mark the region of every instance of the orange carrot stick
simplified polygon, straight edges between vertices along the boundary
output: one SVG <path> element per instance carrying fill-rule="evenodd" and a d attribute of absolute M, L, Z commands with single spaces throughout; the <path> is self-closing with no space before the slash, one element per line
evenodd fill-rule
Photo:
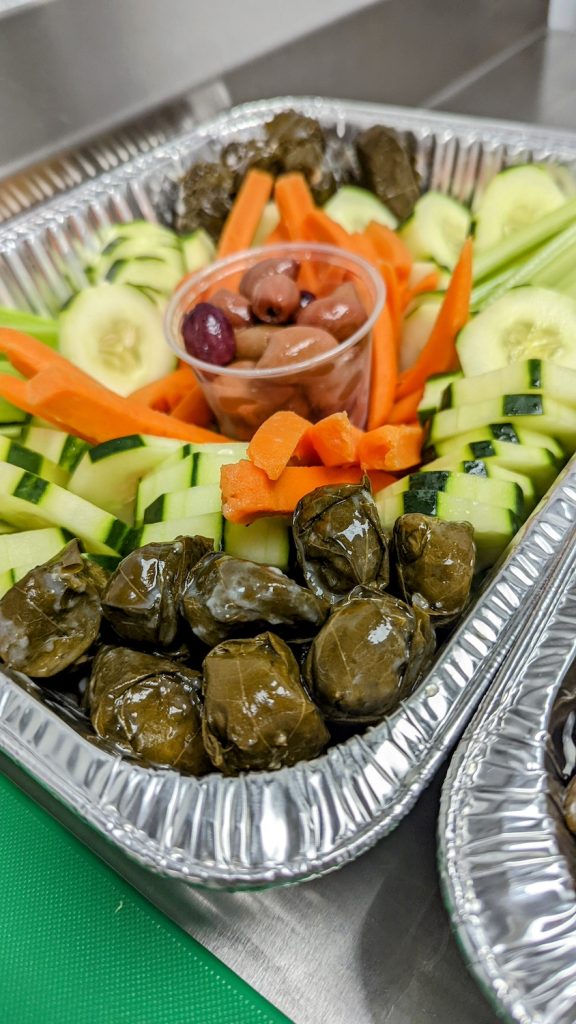
<path fill-rule="evenodd" d="M 410 393 L 397 401 L 394 405 L 388 418 L 389 424 L 412 424 L 417 422 L 417 413 L 423 392 L 423 386 L 414 392 Z"/>
<path fill-rule="evenodd" d="M 278 411 L 270 416 L 256 431 L 252 438 L 248 447 L 248 455 L 253 464 L 264 471 L 270 480 L 277 480 L 288 464 L 301 439 L 311 427 L 310 422 L 292 411 Z"/>
<path fill-rule="evenodd" d="M 317 208 L 308 212 L 302 220 L 302 240 L 327 244 L 350 250 L 351 240 L 350 234 L 328 216 L 323 210 Z"/>
<path fill-rule="evenodd" d="M 423 385 L 431 374 L 447 372 L 459 366 L 455 344 L 458 333 L 468 321 L 472 283 L 472 241 L 470 237 L 465 243 L 453 273 L 441 307 L 429 338 L 415 363 L 399 375 L 396 393 L 396 399 L 401 398 Z"/>
<path fill-rule="evenodd" d="M 371 470 L 375 469 L 396 472 L 416 466 L 420 462 L 420 458 L 423 435 L 422 429 L 416 425 L 385 425 L 364 434 L 359 443 L 358 448 L 360 464 L 363 469 Z"/>
<path fill-rule="evenodd" d="M 225 518 L 235 523 L 249 523 L 263 516 L 279 514 L 288 515 L 293 512 L 299 500 L 306 494 L 318 487 L 332 484 L 360 482 L 364 473 L 359 467 L 341 468 L 313 467 L 287 467 L 276 481 L 271 481 L 264 471 L 248 460 L 241 461 L 221 468 L 221 487 L 223 499 L 223 510 Z M 379 490 L 395 479 L 388 474 L 377 473 L 373 475 L 373 488 Z"/>
<path fill-rule="evenodd" d="M 9 328 L 0 328 L 0 352 L 8 359 L 12 366 L 26 377 L 29 377 L 45 367 L 57 365 L 74 371 L 73 365 L 56 351 L 44 343 L 31 336 Z"/>
<path fill-rule="evenodd" d="M 316 451 L 324 466 L 330 467 L 350 465 L 358 463 L 358 444 L 363 432 L 350 423 L 347 412 L 338 412 L 324 418 L 310 427 L 307 436 Z"/>
<path fill-rule="evenodd" d="M 218 245 L 218 257 L 222 258 L 231 255 L 248 248 L 251 244 L 265 206 L 271 196 L 274 180 L 272 176 L 266 172 L 253 168 L 247 173 L 242 184 L 223 228 Z"/>
<path fill-rule="evenodd" d="M 182 365 L 177 369 L 161 378 L 133 392 L 129 397 L 159 412 L 169 413 L 190 391 L 199 388 L 197 380 L 192 370 L 187 365 Z"/>
<path fill-rule="evenodd" d="M 407 303 L 419 295 L 427 292 L 436 290 L 439 282 L 439 273 L 436 271 L 432 271 L 420 279 L 417 283 L 407 290 Z"/>
<path fill-rule="evenodd" d="M 303 175 L 295 172 L 282 175 L 276 179 L 274 196 L 280 215 L 280 222 L 291 241 L 302 241 L 301 225 L 305 216 L 316 209 L 314 201 L 308 185 Z"/>
<path fill-rule="evenodd" d="M 191 389 L 180 400 L 171 410 L 169 414 L 175 419 L 202 427 L 206 427 L 210 424 L 214 417 L 213 413 L 207 402 L 201 387 L 196 382 Z"/>
<path fill-rule="evenodd" d="M 369 402 L 368 425 L 369 430 L 373 429 L 386 423 L 393 404 L 397 375 L 397 354 L 393 326 L 388 306 L 385 306 L 373 329 L 372 338 L 371 373 L 371 380 Z"/>
<path fill-rule="evenodd" d="M 364 232 L 365 237 L 370 240 L 376 251 L 378 257 L 393 266 L 400 280 L 405 282 L 408 278 L 413 264 L 413 257 L 403 241 L 398 234 L 386 226 L 373 221 L 366 228 Z"/>

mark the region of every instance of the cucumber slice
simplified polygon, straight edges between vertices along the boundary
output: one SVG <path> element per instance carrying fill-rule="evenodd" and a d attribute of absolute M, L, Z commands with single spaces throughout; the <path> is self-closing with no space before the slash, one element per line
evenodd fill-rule
<path fill-rule="evenodd" d="M 84 454 L 90 447 L 88 443 L 64 432 L 43 427 L 31 425 L 23 429 L 18 439 L 18 443 L 59 465 L 68 474 L 72 472 Z"/>
<path fill-rule="evenodd" d="M 142 256 L 129 259 L 118 259 L 111 264 L 102 279 L 112 283 L 151 288 L 162 293 L 167 297 L 176 286 L 184 274 L 184 266 L 181 254 L 173 250 L 173 255 L 171 259 L 166 259 L 166 254 L 153 256 Z"/>
<path fill-rule="evenodd" d="M 219 549 L 222 535 L 223 519 L 220 513 L 203 514 L 186 518 L 145 524 L 135 533 L 133 548 L 153 542 L 170 542 L 181 536 L 202 536 L 213 540 L 215 549 Z"/>
<path fill-rule="evenodd" d="M 161 318 L 158 312 L 149 301 L 132 288 L 120 285 L 103 284 L 79 291 L 60 318 L 60 352 L 71 362 L 116 393 L 125 396 L 173 370 L 176 360 L 165 340 Z"/>
<path fill-rule="evenodd" d="M 576 301 L 568 296 L 548 289 L 531 287 L 522 287 L 513 290 L 495 301 L 470 321 L 459 334 L 457 342 L 458 355 L 465 376 L 476 376 L 508 365 L 530 359 L 547 359 L 558 364 L 576 369 Z"/>
<path fill-rule="evenodd" d="M 13 570 L 7 570 L 0 573 L 0 597 L 2 597 L 11 589 L 14 584 L 15 580 Z"/>
<path fill-rule="evenodd" d="M 570 455 L 576 450 L 576 410 L 542 395 L 534 394 L 511 394 L 500 397 L 440 411 L 433 416 L 429 425 L 429 439 L 431 444 L 436 445 L 440 441 L 495 422 L 508 422 L 521 428 L 534 428 L 559 440 Z"/>
<path fill-rule="evenodd" d="M 502 466 L 497 459 L 489 457 L 485 459 L 475 458 L 469 453 L 462 456 L 459 451 L 428 463 L 421 468 L 426 471 L 449 471 L 498 480 L 503 480 L 518 486 L 523 493 L 525 511 L 527 515 L 534 507 L 538 497 L 535 486 L 531 478 L 527 475 L 510 470 Z"/>
<path fill-rule="evenodd" d="M 435 457 L 457 450 L 463 445 L 484 441 L 527 446 L 547 449 L 557 460 L 560 465 L 564 463 L 566 454 L 561 444 L 554 438 L 538 432 L 517 427 L 510 423 L 494 423 L 472 430 L 427 447 L 424 454 L 428 457 Z"/>
<path fill-rule="evenodd" d="M 107 245 L 97 256 L 89 271 L 89 277 L 92 283 L 97 284 L 108 279 L 113 267 L 117 268 L 122 263 L 127 263 L 144 259 L 159 260 L 175 270 L 179 268 L 182 275 L 183 269 L 183 263 L 182 256 L 178 248 L 173 245 L 166 247 L 152 240 L 148 240 L 144 245 L 140 239 L 118 237 Z"/>
<path fill-rule="evenodd" d="M 532 164 L 508 168 L 496 174 L 481 196 L 475 208 L 475 249 L 479 252 L 489 248 L 567 202 L 567 195 L 550 173 L 540 166 Z"/>
<path fill-rule="evenodd" d="M 552 483 L 558 474 L 560 467 L 558 462 L 549 450 L 543 448 L 492 441 L 478 441 L 458 448 L 426 464 L 424 469 L 457 469 L 462 472 L 473 471 L 472 466 L 479 463 L 485 467 L 485 476 L 503 476 L 518 483 L 523 490 L 527 509 L 531 510 L 537 497 L 541 497 Z"/>
<path fill-rule="evenodd" d="M 224 465 L 235 463 L 246 457 L 248 445 L 240 442 L 222 446 L 217 446 L 212 444 L 196 445 L 195 450 L 197 454 L 195 484 L 207 484 L 220 483 L 220 471 Z"/>
<path fill-rule="evenodd" d="M 418 418 L 421 423 L 425 423 L 434 413 L 440 407 L 443 394 L 446 388 L 456 380 L 462 377 L 462 373 L 445 373 L 431 376 L 427 381 L 424 390 L 423 395 L 418 408 Z"/>
<path fill-rule="evenodd" d="M 205 267 L 216 259 L 216 248 L 214 242 L 205 230 L 201 228 L 180 238 L 185 272 L 192 273 Z"/>
<path fill-rule="evenodd" d="M 0 572 L 24 566 L 37 566 L 51 558 L 64 548 L 71 538 L 70 534 L 58 528 L 47 528 L 43 529 L 29 530 L 0 536 Z"/>
<path fill-rule="evenodd" d="M 57 464 L 34 451 L 7 437 L 0 437 L 0 460 L 19 467 L 60 485 L 65 486 L 68 480 L 69 474 Z"/>
<path fill-rule="evenodd" d="M 129 523 L 133 522 L 134 507 L 140 478 L 161 465 L 167 457 L 172 455 L 183 446 L 181 442 L 170 438 L 142 435 L 132 435 L 99 444 L 85 452 L 69 480 L 67 489 Z"/>
<path fill-rule="evenodd" d="M 5 534 L 9 534 L 17 532 L 17 528 L 12 524 L 0 521 L 0 536 Z"/>
<path fill-rule="evenodd" d="M 387 496 L 388 488 L 374 496 L 384 530 L 391 530 L 399 515 L 415 512 L 454 522 L 470 522 L 474 530 L 474 536 L 477 552 L 476 569 L 481 570 L 492 566 L 501 555 L 512 539 L 521 524 L 513 512 L 509 509 L 459 498 L 441 491 L 423 490 L 408 490 L 400 494 Z"/>
<path fill-rule="evenodd" d="M 244 443 L 231 443 L 227 445 L 184 445 L 180 451 L 174 453 L 159 469 L 144 476 L 139 484 L 136 505 L 136 521 L 142 523 L 145 511 L 152 502 L 161 495 L 190 488 L 196 485 L 220 484 L 220 468 L 226 464 L 234 463 L 245 457 L 248 445 Z"/>
<path fill-rule="evenodd" d="M 459 472 L 454 469 L 441 469 L 433 468 L 429 465 L 419 472 L 411 474 L 387 488 L 387 494 L 400 494 L 407 490 L 424 490 L 441 491 L 456 497 L 509 509 L 520 519 L 524 518 L 525 509 L 523 492 L 517 483 L 504 480 L 491 478 L 479 472 Z"/>
<path fill-rule="evenodd" d="M 401 334 L 399 354 L 399 367 L 400 371 L 406 370 L 414 364 L 429 338 L 443 301 L 443 295 L 422 301 L 404 320 Z"/>
<path fill-rule="evenodd" d="M 247 526 L 224 521 L 223 538 L 223 550 L 234 557 L 247 559 L 260 564 L 271 565 L 284 570 L 288 568 L 290 557 L 290 524 L 282 517 L 264 517 Z"/>
<path fill-rule="evenodd" d="M 398 226 L 398 221 L 394 214 L 371 191 L 359 187 L 346 185 L 339 188 L 336 192 L 324 205 L 324 211 L 329 217 L 350 233 L 362 232 L 372 220 L 394 229 Z"/>
<path fill-rule="evenodd" d="M 531 359 L 483 374 L 472 377 L 461 377 L 451 382 L 444 392 L 441 408 L 447 408 L 464 405 L 474 402 L 497 397 L 504 394 L 532 392 L 542 394 L 576 409 L 576 370 L 538 359 Z"/>
<path fill-rule="evenodd" d="M 438 192 L 430 191 L 419 198 L 415 205 L 413 214 L 400 230 L 399 234 L 416 259 L 431 259 L 445 268 L 453 269 L 457 261 L 464 242 L 470 231 L 471 217 L 467 208 L 454 199 Z"/>
<path fill-rule="evenodd" d="M 158 223 L 144 220 L 137 220 L 129 222 L 124 222 L 111 225 L 100 233 L 99 239 L 102 250 L 118 240 L 132 240 L 141 245 L 143 253 L 159 246 L 170 247 L 178 249 L 179 245 L 178 236 L 170 229 Z"/>
<path fill-rule="evenodd" d="M 82 541 L 87 550 L 104 554 L 113 554 L 121 552 L 124 545 L 130 542 L 132 532 L 129 526 L 93 504 L 42 478 L 4 462 L 0 462 L 0 517 L 23 530 L 31 530 L 42 527 L 55 526 L 65 529 Z"/>
<path fill-rule="evenodd" d="M 272 199 L 265 206 L 251 244 L 254 248 L 265 244 L 269 236 L 276 228 L 280 221 L 280 214 L 277 205 Z"/>
<path fill-rule="evenodd" d="M 143 524 L 174 520 L 215 513 L 221 513 L 221 492 L 218 484 L 208 484 L 188 488 L 160 495 L 144 511 Z"/>

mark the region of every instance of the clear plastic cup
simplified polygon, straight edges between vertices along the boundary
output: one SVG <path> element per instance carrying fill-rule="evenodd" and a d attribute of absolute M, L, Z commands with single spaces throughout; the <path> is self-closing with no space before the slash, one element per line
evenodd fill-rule
<path fill-rule="evenodd" d="M 332 246 L 301 243 L 288 243 L 248 250 L 215 263 L 183 283 L 172 296 L 165 315 L 165 331 L 168 343 L 180 359 L 192 367 L 222 432 L 229 437 L 248 441 L 261 424 L 273 413 L 280 410 L 291 410 L 314 422 L 335 412 L 345 411 L 354 425 L 364 429 L 367 420 L 371 370 L 372 329 L 385 303 L 385 287 L 375 268 L 358 256 Z M 246 270 L 265 259 L 290 257 L 299 261 L 301 270 L 297 283 L 304 290 L 312 272 L 317 285 L 315 293 L 319 299 L 331 293 L 338 284 L 353 282 L 368 316 L 361 328 L 334 349 L 308 360 L 279 367 L 236 369 L 234 365 L 216 366 L 193 357 L 185 350 L 181 328 L 183 317 L 201 301 L 207 301 L 217 289 L 226 288 L 237 292 L 240 279 Z"/>

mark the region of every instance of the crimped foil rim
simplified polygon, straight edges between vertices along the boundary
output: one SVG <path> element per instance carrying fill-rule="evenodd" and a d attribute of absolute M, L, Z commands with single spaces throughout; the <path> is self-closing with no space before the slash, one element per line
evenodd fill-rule
<path fill-rule="evenodd" d="M 140 863 L 160 873 L 204 886 L 246 888 L 303 880 L 337 868 L 390 832 L 409 810 L 456 739 L 516 637 L 526 613 L 542 619 L 550 605 L 546 582 L 568 556 L 576 528 L 576 464 L 571 465 L 524 529 L 500 570 L 492 579 L 420 687 L 394 715 L 362 737 L 355 737 L 318 759 L 273 773 L 257 773 L 231 780 L 215 775 L 199 780 L 147 769 L 112 757 L 75 733 L 65 722 L 6 676 L 0 676 L 0 746 L 85 820 Z M 512 147 L 515 153 L 535 144 L 569 162 L 576 160 L 576 135 L 371 105 L 309 99 L 286 98 L 244 105 L 155 151 L 10 222 L 0 233 L 0 251 L 17 254 L 43 231 L 57 232 L 60 224 L 129 186 L 135 192 L 145 178 L 149 187 L 197 153 L 207 143 L 259 125 L 264 119 L 290 104 L 344 130 L 349 126 L 360 129 L 379 120 L 414 133 L 434 145 L 456 140 L 471 145 Z"/>
<path fill-rule="evenodd" d="M 527 625 L 508 661 L 470 724 L 452 760 L 443 788 L 438 826 L 438 858 L 443 891 L 459 943 L 472 971 L 493 1004 L 517 1024 L 573 1024 L 576 999 L 574 964 L 576 952 L 576 887 L 574 873 L 561 846 L 558 817 L 551 801 L 544 737 L 554 702 L 567 670 L 576 656 L 576 554 L 574 550 L 556 578 L 550 615 L 534 629 Z M 514 754 L 507 786 L 498 789 L 498 779 L 511 750 Z M 487 825 L 475 824 L 475 808 L 480 808 Z M 490 885 L 484 878 L 489 871 Z"/>

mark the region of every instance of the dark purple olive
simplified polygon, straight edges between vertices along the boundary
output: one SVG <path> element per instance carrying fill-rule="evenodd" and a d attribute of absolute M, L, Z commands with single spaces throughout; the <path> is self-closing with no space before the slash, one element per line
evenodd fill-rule
<path fill-rule="evenodd" d="M 234 359 L 236 348 L 234 331 L 228 319 L 222 310 L 207 302 L 201 302 L 183 317 L 181 329 L 186 351 L 193 357 L 208 363 L 221 366 L 227 365 Z"/>
<path fill-rule="evenodd" d="M 299 306 L 300 310 L 305 308 L 312 302 L 316 300 L 316 296 L 311 291 L 305 290 L 301 290 L 300 295 Z"/>

